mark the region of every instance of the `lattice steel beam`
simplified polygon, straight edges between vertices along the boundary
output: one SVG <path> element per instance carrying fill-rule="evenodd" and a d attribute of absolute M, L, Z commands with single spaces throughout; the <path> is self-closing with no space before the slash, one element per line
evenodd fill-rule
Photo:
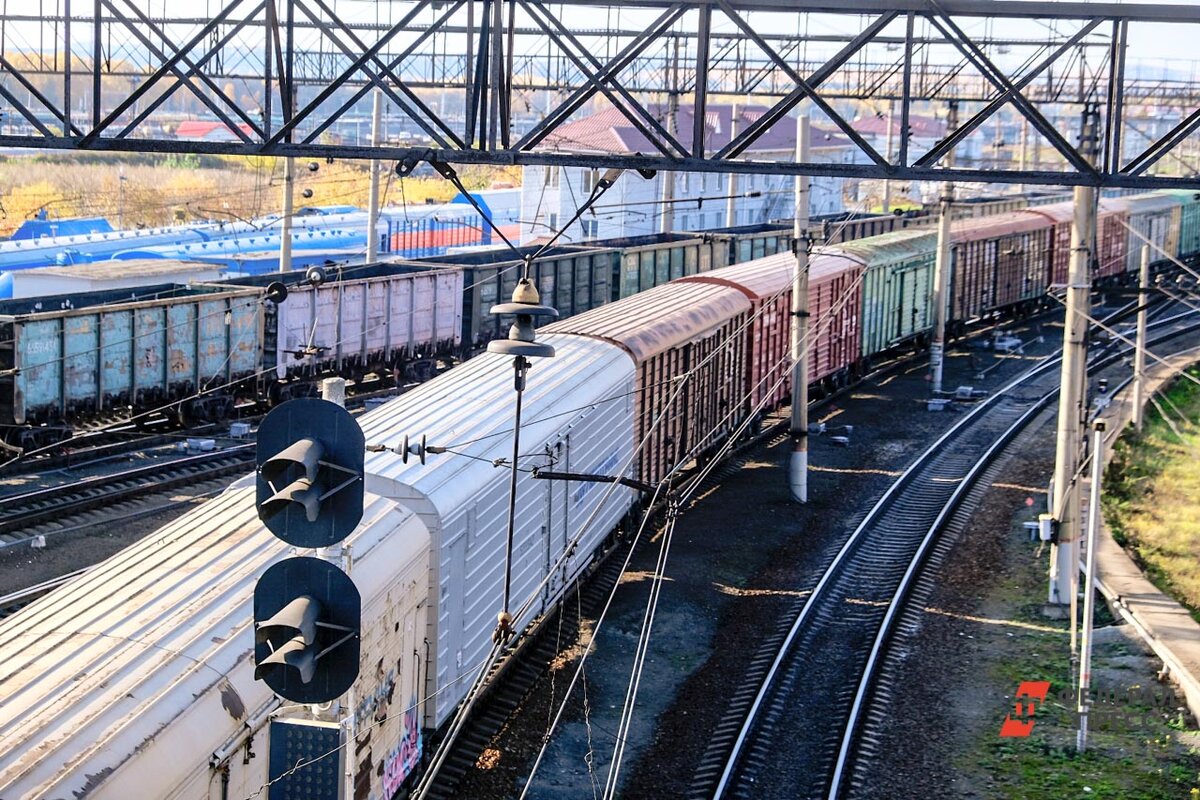
<path fill-rule="evenodd" d="M 1153 77 L 1128 53 L 1139 28 L 1163 22 L 1200 27 L 1200 6 L 991 0 L 628 0 L 618 9 L 598 0 L 551 4 L 539 0 L 402 0 L 365 3 L 331 0 L 210 0 L 210 15 L 163 16 L 145 0 L 56 0 L 55 15 L 43 19 L 17 15 L 0 17 L 0 146 L 143 152 L 181 152 L 357 158 L 433 159 L 447 163 L 550 164 L 747 173 L 794 173 L 873 178 L 1145 187 L 1170 185 L 1200 188 L 1200 81 L 1176 72 Z M 1032 169 L 940 168 L 947 153 L 977 144 L 985 124 L 1006 114 L 1030 126 L 1054 157 Z M 796 165 L 787 149 L 764 143 L 803 104 L 857 155 L 852 163 Z M 397 141 L 376 149 L 337 141 L 337 127 L 348 123 L 372 86 L 385 93 L 391 114 L 430 145 L 407 147 Z M 861 99 L 899 101 L 898 152 L 885 152 L 852 119 Z M 1101 166 L 1092 168 L 1069 138 L 1084 103 L 1103 105 Z M 748 94 L 764 104 L 730 141 L 709 110 Z M 623 145 L 609 147 L 580 125 L 597 104 L 617 109 Z M 950 136 L 910 130 L 914 119 L 939 115 L 950 99 L 966 112 L 967 122 Z M 219 140 L 179 140 L 172 132 L 186 115 L 212 121 Z M 1012 26 L 1034 18 L 1063 26 L 1040 39 Z M 1163 130 L 1142 131 L 1152 101 Z M 806 34 L 813 17 L 842 33 Z M 537 117 L 520 110 L 531 102 L 545 106 Z M 969 33 L 985 19 L 988 35 Z M 681 108 L 686 126 L 667 108 Z"/>

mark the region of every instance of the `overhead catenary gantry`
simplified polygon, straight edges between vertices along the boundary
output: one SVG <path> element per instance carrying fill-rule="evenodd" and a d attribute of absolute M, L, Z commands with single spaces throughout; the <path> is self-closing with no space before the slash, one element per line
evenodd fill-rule
<path fill-rule="evenodd" d="M 550 5 L 538 0 L 207 0 L 205 14 L 182 0 L 45 0 L 41 13 L 0 16 L 0 147 L 418 160 L 482 164 L 558 164 L 703 172 L 780 173 L 905 180 L 1141 187 L 1200 187 L 1200 84 L 1181 65 L 1148 61 L 1161 30 L 1189 26 L 1200 34 L 1200 5 L 983 0 L 634 0 L 617 6 L 585 0 Z M 855 157 L 840 163 L 797 164 L 790 150 L 764 154 L 756 145 L 778 124 L 792 128 L 801 105 L 817 125 L 848 141 Z M 994 149 L 1000 120 L 1018 120 L 1041 152 L 1036 163 L 994 164 L 989 169 L 961 158 L 948 169 L 950 151 L 983 136 Z M 638 139 L 637 153 L 603 153 L 558 134 L 563 126 L 606 106 L 616 107 Z M 345 141 L 336 131 L 369 107 L 376 87 L 392 119 L 403 119 L 428 145 L 394 138 L 377 147 Z M 892 151 L 859 130 L 853 118 L 856 101 L 892 100 L 897 129 Z M 734 100 L 756 104 L 756 118 L 717 145 L 707 108 Z M 1085 103 L 1100 103 L 1100 157 L 1094 166 L 1079 152 L 1078 123 Z M 959 103 L 961 124 L 953 132 L 916 122 L 943 118 L 949 101 Z M 213 121 L 219 130 L 189 133 L 178 124 L 187 117 Z"/>

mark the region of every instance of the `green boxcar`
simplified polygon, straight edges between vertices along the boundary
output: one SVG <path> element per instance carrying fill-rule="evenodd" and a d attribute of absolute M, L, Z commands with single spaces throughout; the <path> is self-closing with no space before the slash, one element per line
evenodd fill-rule
<path fill-rule="evenodd" d="M 932 323 L 930 299 L 932 288 L 936 234 L 926 230 L 903 230 L 868 239 L 844 243 L 828 251 L 842 253 L 865 264 L 861 323 L 863 356 L 874 355 L 927 330 Z"/>
<path fill-rule="evenodd" d="M 1200 192 L 1193 190 L 1174 189 L 1163 192 L 1179 199 L 1183 204 L 1181 211 L 1180 231 L 1178 240 L 1179 256 L 1183 258 L 1194 257 L 1200 255 L 1200 198 Z"/>

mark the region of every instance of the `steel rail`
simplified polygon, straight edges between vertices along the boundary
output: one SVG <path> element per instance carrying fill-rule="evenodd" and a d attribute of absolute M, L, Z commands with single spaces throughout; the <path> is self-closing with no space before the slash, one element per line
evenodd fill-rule
<path fill-rule="evenodd" d="M 855 743 L 862 709 L 867 697 L 873 689 L 880 664 L 880 657 L 890 638 L 895 621 L 913 587 L 930 548 L 966 494 L 973 489 L 979 473 L 985 469 L 997 451 L 1006 446 L 1036 417 L 1044 413 L 1046 407 L 1060 391 L 1056 388 L 1048 392 L 1024 413 L 988 450 L 965 477 L 928 531 L 895 593 L 873 645 L 848 718 L 831 785 L 827 795 L 830 800 L 836 800 L 839 796 L 845 769 Z M 1119 352 L 1099 357 L 1091 367 L 1100 368 L 1111 366 L 1131 348 L 1126 344 Z M 1159 343 L 1200 329 L 1199 323 L 1180 329 L 1167 332 L 1147 343 Z M 1124 380 L 1110 391 L 1113 396 L 1132 381 L 1131 377 Z M 1163 325 L 1178 320 L 1178 316 L 1163 321 Z"/>
<path fill-rule="evenodd" d="M 205 453 L 111 474 L 91 476 L 75 483 L 41 489 L 0 498 L 0 534 L 7 534 L 67 513 L 81 511 L 155 491 L 189 483 L 201 476 L 214 477 L 243 469 L 253 458 L 255 444 L 244 444 L 211 453 Z M 0 549 L 25 541 L 27 536 L 0 542 Z M 159 478 L 148 485 L 145 480 Z"/>
<path fill-rule="evenodd" d="M 794 642 L 810 617 L 818 608 L 831 581 L 840 575 L 850 553 L 856 549 L 867 532 L 884 518 L 884 512 L 903 490 L 907 489 L 917 474 L 932 463 L 946 442 L 961 435 L 1015 389 L 1054 368 L 1061 360 L 1061 355 L 1053 355 L 1015 378 L 978 405 L 946 431 L 907 468 L 878 500 L 842 546 L 809 595 L 790 628 L 762 682 L 735 740 L 713 797 L 720 799 L 729 788 L 763 704 L 772 691 L 784 663 L 790 657 Z M 1156 326 L 1162 328 L 1194 313 L 1187 312 L 1159 321 Z M 957 503 L 962 485 L 968 481 L 965 476 L 944 506 Z M 1107 364 L 1120 357 L 1124 349 L 1115 354 L 1097 356 L 1098 360 Z M 1129 313 L 1127 306 L 1108 317 L 1112 321 Z M 994 451 L 994 443 L 977 464 L 985 462 Z M 949 513 L 945 506 L 938 518 L 939 524 Z M 1047 402 L 1043 396 L 1035 404 L 1034 409 Z M 1025 419 L 1028 412 L 1023 412 L 1021 419 Z M 973 468 L 969 475 L 977 474 Z"/>

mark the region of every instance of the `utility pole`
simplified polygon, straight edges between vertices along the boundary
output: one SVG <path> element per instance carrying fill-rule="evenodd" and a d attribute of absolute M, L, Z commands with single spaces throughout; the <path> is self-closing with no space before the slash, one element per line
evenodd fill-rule
<path fill-rule="evenodd" d="M 808 393 L 810 349 L 807 339 L 809 332 L 809 300 L 808 295 L 809 273 L 809 178 L 799 174 L 795 180 L 794 250 L 796 258 L 791 305 L 792 317 L 791 333 L 792 377 L 792 396 L 790 434 L 793 445 L 789 468 L 789 484 L 794 500 L 806 504 L 808 497 L 807 477 L 808 467 Z M 796 158 L 798 163 L 807 163 L 809 159 L 809 116 L 803 115 L 797 118 Z"/>
<path fill-rule="evenodd" d="M 890 163 L 892 159 L 894 133 L 893 130 L 893 117 L 894 101 L 888 100 L 888 110 L 886 116 L 886 134 L 885 159 Z M 885 178 L 883 182 L 882 193 L 883 193 L 882 204 L 882 212 L 885 214 L 890 213 L 890 201 L 891 183 L 890 179 Z"/>
<path fill-rule="evenodd" d="M 1091 489 L 1088 511 L 1086 564 L 1085 569 L 1084 613 L 1078 697 L 1078 707 L 1080 722 L 1077 734 L 1077 750 L 1082 753 L 1087 750 L 1088 718 L 1091 702 L 1090 695 L 1090 670 L 1091 666 L 1095 581 L 1095 554 L 1099 512 L 1101 501 L 1102 464 L 1105 424 L 1104 420 L 1097 420 L 1094 425 L 1094 432 L 1091 473 Z"/>
<path fill-rule="evenodd" d="M 373 263 L 378 259 L 378 243 L 377 225 L 380 212 L 380 173 L 382 164 L 377 158 L 370 161 L 370 176 L 368 206 L 366 262 Z M 376 88 L 373 93 L 371 148 L 378 148 L 381 143 L 381 132 L 383 96 L 380 89 Z"/>
<path fill-rule="evenodd" d="M 674 136 L 678 137 L 678 111 L 679 97 L 678 93 L 679 75 L 680 40 L 675 36 L 672 57 L 670 87 L 667 100 L 668 104 L 666 126 L 668 131 Z M 674 208 L 674 172 L 661 170 L 657 173 L 662 182 L 660 200 L 661 213 L 659 231 L 667 234 L 673 228 Z"/>
<path fill-rule="evenodd" d="M 954 183 L 947 181 L 942 184 L 934 278 L 934 327 L 930 348 L 931 390 L 934 397 L 941 393 L 943 385 L 943 367 L 948 311 L 950 274 L 952 270 L 951 257 L 951 229 L 953 217 Z M 958 101 L 950 100 L 947 119 L 947 136 L 956 130 L 958 123 Z M 946 168 L 954 167 L 954 152 L 952 148 L 945 154 Z"/>
<path fill-rule="evenodd" d="M 1095 231 L 1096 189 L 1089 186 L 1077 186 L 1074 191 L 1074 216 L 1071 238 L 1071 257 L 1067 292 L 1053 492 L 1052 516 L 1057 522 L 1057 539 L 1051 547 L 1049 603 L 1061 605 L 1069 604 L 1071 615 L 1071 653 L 1077 653 L 1076 628 L 1076 610 L 1080 547 L 1080 500 L 1076 478 L 1085 414 L 1087 340 L 1090 286 L 1091 249 Z M 1095 104 L 1085 106 L 1081 137 L 1081 153 L 1090 163 L 1095 157 Z"/>
<path fill-rule="evenodd" d="M 287 272 L 291 271 L 292 238 L 291 233 L 294 208 L 294 160 L 291 156 L 284 158 L 283 196 L 282 201 L 282 214 L 280 230 L 280 272 Z"/>
<path fill-rule="evenodd" d="M 1138 299 L 1139 310 L 1137 315 L 1134 363 L 1133 405 L 1133 421 L 1136 431 L 1141 433 L 1143 425 L 1143 412 L 1145 373 L 1145 348 L 1149 283 L 1150 247 L 1144 244 L 1141 253 L 1140 276 L 1139 280 L 1140 292 Z"/>
<path fill-rule="evenodd" d="M 726 218 L 725 223 L 726 227 L 732 227 L 736 225 L 736 196 L 738 189 L 738 177 L 736 172 L 729 172 L 727 180 Z M 732 107 L 730 127 L 730 141 L 736 138 L 738 132 L 739 112 L 738 106 L 735 102 Z"/>

